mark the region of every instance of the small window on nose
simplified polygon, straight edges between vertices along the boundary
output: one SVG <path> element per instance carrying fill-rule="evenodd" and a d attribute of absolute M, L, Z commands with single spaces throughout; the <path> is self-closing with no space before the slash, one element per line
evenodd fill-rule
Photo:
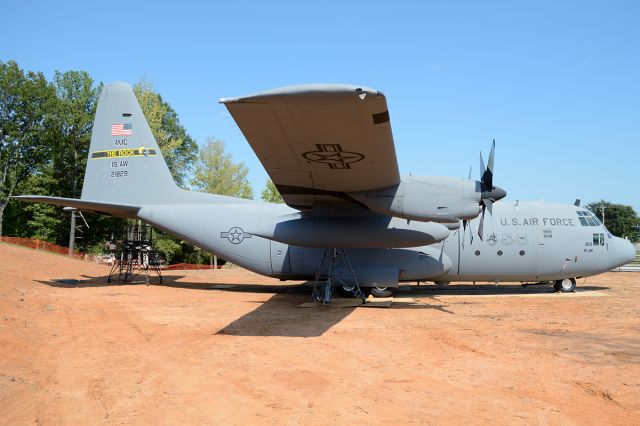
<path fill-rule="evenodd" d="M 603 246 L 604 244 L 604 234 L 602 233 L 594 233 L 593 236 L 593 245 L 596 246 Z"/>

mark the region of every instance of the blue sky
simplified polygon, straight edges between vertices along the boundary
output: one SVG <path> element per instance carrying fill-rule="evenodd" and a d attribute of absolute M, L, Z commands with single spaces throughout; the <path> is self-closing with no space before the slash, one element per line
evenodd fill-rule
<path fill-rule="evenodd" d="M 182 123 L 200 144 L 208 137 L 223 139 L 236 160 L 246 162 L 256 194 L 262 190 L 267 175 L 228 113 L 216 100 L 292 84 L 320 82 L 351 83 L 375 88 L 386 93 L 401 173 L 466 176 L 471 165 L 474 177 L 479 176 L 478 151 L 488 152 L 492 138 L 496 139 L 495 183 L 509 191 L 508 199 L 553 201 L 571 203 L 578 197 L 587 202 L 602 199 L 631 205 L 640 213 L 640 18 L 640 1 L 375 1 L 164 2 L 158 1 L 63 2 L 2 0 L 0 35 L 0 61 L 15 60 L 23 69 L 43 71 L 50 78 L 55 70 L 87 70 L 98 82 L 123 81 L 134 83 L 142 77 L 149 80 L 178 113 Z"/>

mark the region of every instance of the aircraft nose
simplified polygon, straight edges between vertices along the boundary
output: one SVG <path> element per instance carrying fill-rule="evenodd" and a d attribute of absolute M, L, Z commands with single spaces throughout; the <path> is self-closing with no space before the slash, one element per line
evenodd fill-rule
<path fill-rule="evenodd" d="M 630 262 L 634 259 L 636 255 L 636 251 L 632 243 L 628 240 L 617 237 L 614 237 L 613 242 L 613 249 L 609 251 L 609 268 L 613 269 L 626 264 Z"/>

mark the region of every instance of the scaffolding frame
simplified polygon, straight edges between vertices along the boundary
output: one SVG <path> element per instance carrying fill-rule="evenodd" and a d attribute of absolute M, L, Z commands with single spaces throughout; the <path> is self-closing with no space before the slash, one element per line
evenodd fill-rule
<path fill-rule="evenodd" d="M 140 221 L 135 224 L 128 224 L 124 227 L 119 252 L 111 269 L 107 280 L 109 283 L 116 281 L 124 283 L 128 282 L 135 283 L 144 283 L 148 285 L 150 282 L 149 277 L 150 273 L 155 273 L 158 277 L 161 284 L 163 281 L 160 267 L 161 265 L 161 260 L 158 252 L 153 250 L 153 229 L 150 225 L 142 224 Z"/>
<path fill-rule="evenodd" d="M 360 298 L 363 304 L 365 301 L 365 296 L 359 284 L 347 253 L 346 249 L 328 248 L 324 251 L 322 262 L 316 272 L 316 280 L 315 280 L 311 299 L 324 305 L 328 305 L 332 303 L 334 286 L 351 287 L 350 291 L 354 298 Z M 335 264 L 338 259 L 343 259 L 347 264 L 350 275 L 351 283 L 344 279 L 335 275 L 334 270 Z"/>

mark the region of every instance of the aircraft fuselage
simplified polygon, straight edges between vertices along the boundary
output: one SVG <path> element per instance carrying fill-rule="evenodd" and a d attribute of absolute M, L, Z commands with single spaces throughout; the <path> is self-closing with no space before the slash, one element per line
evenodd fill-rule
<path fill-rule="evenodd" d="M 588 276 L 604 272 L 627 262 L 633 251 L 631 243 L 626 240 L 612 236 L 600 222 L 587 210 L 574 206 L 537 202 L 502 202 L 494 206 L 493 213 L 485 218 L 484 237 L 481 241 L 477 234 L 479 218 L 470 221 L 467 227 L 451 231 L 448 237 L 439 243 L 421 247 L 407 248 L 348 248 L 348 255 L 362 286 L 393 286 L 403 281 L 435 281 L 439 282 L 474 281 L 529 282 Z M 160 205 L 144 207 L 137 213 L 140 218 L 168 232 L 215 253 L 233 263 L 264 275 L 285 279 L 314 279 L 325 253 L 324 248 L 291 245 L 254 235 L 246 230 L 275 226 L 283 218 L 299 212 L 284 205 L 249 202 L 234 204 L 199 204 L 192 207 L 182 205 Z M 348 274 L 347 264 L 338 265 L 338 273 Z"/>

